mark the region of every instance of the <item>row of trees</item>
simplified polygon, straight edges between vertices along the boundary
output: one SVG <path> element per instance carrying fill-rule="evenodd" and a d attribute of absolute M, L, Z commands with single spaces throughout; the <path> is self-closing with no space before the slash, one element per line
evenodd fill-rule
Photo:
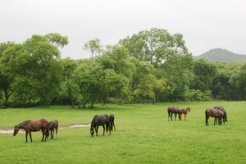
<path fill-rule="evenodd" d="M 245 100 L 246 64 L 234 64 L 212 63 L 202 60 L 194 60 L 185 45 L 185 43 L 181 34 L 176 34 L 172 35 L 163 29 L 154 28 L 149 30 L 143 31 L 120 40 L 117 44 L 112 46 L 102 47 L 99 39 L 88 41 L 84 46 L 85 49 L 90 50 L 92 54 L 92 58 L 79 60 L 61 59 L 59 49 L 69 43 L 67 37 L 61 35 L 56 33 L 52 33 L 45 35 L 34 35 L 19 45 L 13 42 L 0 43 L 0 103 L 2 107 L 18 106 L 46 105 L 51 103 L 78 105 L 85 108 L 87 106 L 93 107 L 94 103 L 99 102 L 104 104 L 108 102 L 123 103 L 135 103 L 163 101 L 188 100 L 207 100 L 215 98 L 229 100 Z"/>

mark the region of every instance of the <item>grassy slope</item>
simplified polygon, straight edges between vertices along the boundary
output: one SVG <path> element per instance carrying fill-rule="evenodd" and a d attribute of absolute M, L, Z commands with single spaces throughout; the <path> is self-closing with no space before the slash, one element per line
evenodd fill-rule
<path fill-rule="evenodd" d="M 246 102 L 211 102 L 189 103 L 175 103 L 175 105 L 182 107 L 191 106 L 191 113 L 188 114 L 186 121 L 168 122 L 166 108 L 172 103 L 166 103 L 153 105 L 149 104 L 139 105 L 113 105 L 99 106 L 93 110 L 84 110 L 72 109 L 68 107 L 57 107 L 26 109 L 14 109 L 0 110 L 0 128 L 11 128 L 16 124 L 27 119 L 34 119 L 43 117 L 49 119 L 58 119 L 62 127 L 72 124 L 88 124 L 94 114 L 107 113 L 114 113 L 116 118 L 116 129 L 111 136 L 106 135 L 102 136 L 102 128 L 99 128 L 99 137 L 90 138 L 89 133 L 89 128 L 59 129 L 58 137 L 52 141 L 41 143 L 41 132 L 33 133 L 33 143 L 25 143 L 23 132 L 14 137 L 10 134 L 0 134 L 0 163 L 98 163 L 151 163 L 243 163 L 246 161 L 246 146 L 245 132 L 246 126 L 245 122 L 246 112 L 245 108 Z M 205 109 L 215 105 L 220 105 L 224 106 L 228 113 L 228 118 L 229 122 L 221 126 L 213 126 L 213 119 L 209 120 L 210 126 L 205 126 L 204 113 Z"/>

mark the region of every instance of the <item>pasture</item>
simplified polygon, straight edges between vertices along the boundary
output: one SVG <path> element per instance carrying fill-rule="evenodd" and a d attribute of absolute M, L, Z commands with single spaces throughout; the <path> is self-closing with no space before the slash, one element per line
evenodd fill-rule
<path fill-rule="evenodd" d="M 14 125 L 28 119 L 32 119 L 45 118 L 49 120 L 58 119 L 60 127 L 58 131 L 58 136 L 55 135 L 53 140 L 49 140 L 46 142 L 41 142 L 41 132 L 32 133 L 33 142 L 25 143 L 25 133 L 20 133 L 14 137 L 13 134 L 0 134 L 0 163 L 46 163 L 72 163 L 129 163 L 222 163 L 245 163 L 246 159 L 246 102 L 238 102 L 213 101 L 209 102 L 189 102 L 149 104 L 109 105 L 102 106 L 98 104 L 95 109 L 78 109 L 62 106 L 57 106 L 22 109 L 0 109 L 0 129 L 13 129 Z M 99 127 L 99 136 L 91 138 L 89 131 L 89 127 L 71 128 L 64 128 L 73 125 L 81 124 L 88 125 L 95 114 L 105 114 L 109 114 L 113 113 L 115 116 L 115 121 L 116 131 L 112 131 L 111 137 L 107 133 L 102 137 L 102 127 Z M 209 118 L 209 126 L 205 126 L 205 109 L 216 105 L 219 106 L 224 106 L 228 114 L 228 121 L 225 125 L 217 126 L 213 126 L 213 118 Z M 175 105 L 181 107 L 190 107 L 191 111 L 187 116 L 186 121 L 168 121 L 167 112 L 167 106 Z"/>

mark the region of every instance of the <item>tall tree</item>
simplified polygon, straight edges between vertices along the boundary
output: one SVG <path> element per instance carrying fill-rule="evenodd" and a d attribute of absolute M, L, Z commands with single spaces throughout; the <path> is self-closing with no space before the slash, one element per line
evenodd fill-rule
<path fill-rule="evenodd" d="M 165 98 L 172 99 L 183 99 L 185 93 L 188 89 L 190 85 L 190 81 L 191 81 L 193 77 L 192 66 L 192 55 L 188 51 L 185 45 L 185 41 L 183 40 L 183 36 L 180 34 L 176 34 L 172 35 L 163 29 L 153 28 L 148 31 L 141 31 L 138 33 L 124 39 L 119 42 L 128 49 L 130 55 L 140 60 L 146 61 L 152 64 L 156 69 L 156 76 L 159 78 L 165 78 L 169 89 L 165 91 Z"/>
<path fill-rule="evenodd" d="M 85 50 L 89 50 L 91 52 L 92 58 L 94 58 L 96 54 L 101 52 L 102 48 L 100 41 L 97 37 L 96 39 L 90 40 L 84 44 L 84 48 Z"/>
<path fill-rule="evenodd" d="M 132 61 L 132 57 L 130 57 L 126 48 L 118 45 L 117 45 L 110 47 L 105 51 L 103 55 L 98 58 L 97 61 L 102 67 L 105 71 L 104 73 L 105 77 L 104 76 L 105 80 L 109 83 L 105 85 L 111 84 L 109 91 L 111 91 L 110 93 L 104 92 L 108 94 L 104 95 L 109 95 L 114 98 L 117 99 L 118 103 L 121 103 L 123 100 L 128 98 L 131 93 L 130 92 L 130 82 L 132 81 L 133 75 L 136 69 L 134 64 Z"/>

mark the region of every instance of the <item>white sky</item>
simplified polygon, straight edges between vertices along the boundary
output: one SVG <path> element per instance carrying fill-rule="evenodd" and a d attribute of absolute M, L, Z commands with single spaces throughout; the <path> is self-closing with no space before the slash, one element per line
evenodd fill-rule
<path fill-rule="evenodd" d="M 29 38 L 34 34 L 46 34 L 52 32 L 56 32 L 68 36 L 69 44 L 61 50 L 63 57 L 68 57 L 77 59 L 89 57 L 89 53 L 82 48 L 87 41 L 98 37 L 103 45 L 114 44 L 127 36 L 138 32 L 142 30 L 149 30 L 153 27 L 166 29 L 170 34 L 179 33 L 183 34 L 186 45 L 193 55 L 199 55 L 213 48 L 225 48 L 231 51 L 242 54 L 246 54 L 246 0 L 0 0 L 0 42 L 13 41 L 19 43 L 24 41 Z"/>

